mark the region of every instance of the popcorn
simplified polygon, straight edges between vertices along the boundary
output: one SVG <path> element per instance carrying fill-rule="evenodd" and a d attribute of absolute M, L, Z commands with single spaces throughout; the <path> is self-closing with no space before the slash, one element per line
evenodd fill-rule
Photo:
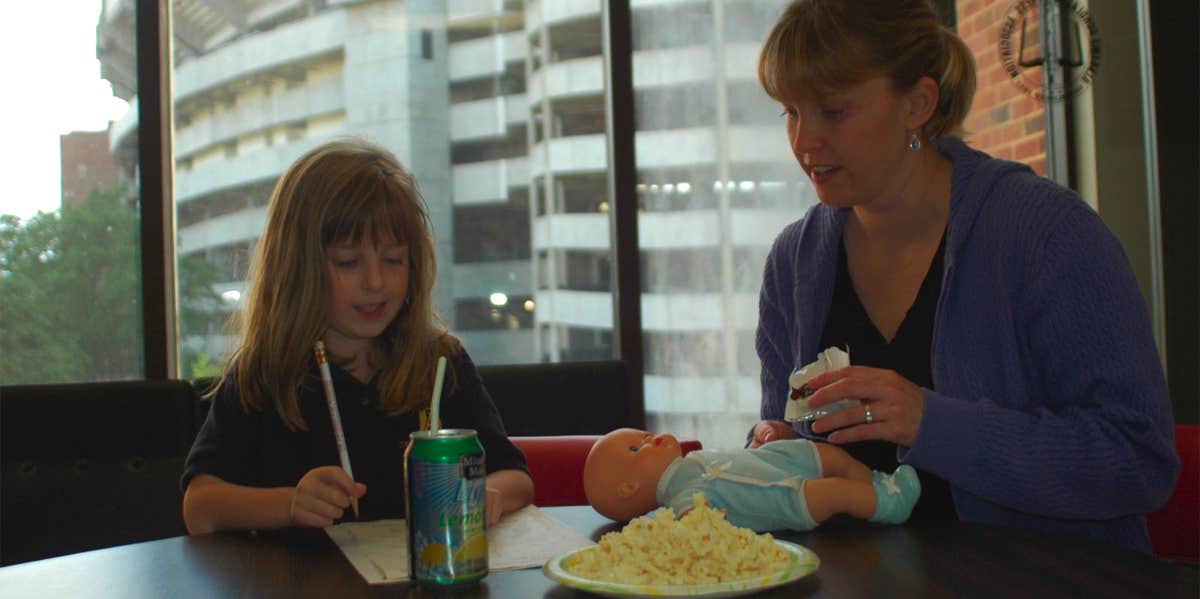
<path fill-rule="evenodd" d="M 790 562 L 790 554 L 776 544 L 769 533 L 760 535 L 728 523 L 721 512 L 710 507 L 701 492 L 693 495 L 694 508 L 677 520 L 671 508 L 663 508 L 650 515 L 634 518 L 622 531 L 604 534 L 598 545 L 585 550 L 563 565 L 568 572 L 588 579 L 626 584 L 661 585 L 695 585 L 751 579 L 780 573 Z"/>

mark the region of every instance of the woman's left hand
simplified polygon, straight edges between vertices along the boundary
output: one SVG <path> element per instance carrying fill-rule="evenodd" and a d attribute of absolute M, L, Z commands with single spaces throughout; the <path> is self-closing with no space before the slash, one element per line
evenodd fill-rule
<path fill-rule="evenodd" d="M 894 371 L 860 366 L 851 366 L 818 375 L 808 382 L 808 386 L 817 390 L 807 399 L 809 408 L 817 408 L 844 399 L 858 399 L 863 405 L 844 409 L 813 421 L 812 432 L 820 434 L 835 430 L 828 438 L 830 443 L 842 444 L 868 440 L 884 440 L 903 446 L 912 446 L 920 430 L 925 406 L 924 394 L 922 389 Z"/>

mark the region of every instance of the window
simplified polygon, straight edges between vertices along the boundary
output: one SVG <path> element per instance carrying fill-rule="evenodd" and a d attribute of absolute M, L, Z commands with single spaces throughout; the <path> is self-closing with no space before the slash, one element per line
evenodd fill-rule
<path fill-rule="evenodd" d="M 4 165 L 6 190 L 0 204 L 0 348 L 0 384 L 40 384 L 135 379 L 144 376 L 143 354 L 137 145 L 125 136 L 136 129 L 136 109 L 129 104 L 139 90 L 134 70 L 117 70 L 104 63 L 116 57 L 135 61 L 133 3 L 113 3 L 104 29 L 96 30 L 103 2 L 96 0 L 64 12 L 55 3 L 34 3 L 21 12 L 0 41 L 8 86 L 0 101 L 7 118 L 4 149 L 0 153 Z"/>
<path fill-rule="evenodd" d="M 433 59 L 433 47 L 434 43 L 433 36 L 433 32 L 429 30 L 423 30 L 420 32 L 421 38 L 421 55 L 423 59 L 429 60 Z"/>
<path fill-rule="evenodd" d="M 645 406 L 650 427 L 702 439 L 706 447 L 739 447 L 759 413 L 758 364 L 744 357 L 752 354 L 759 284 L 766 252 L 782 225 L 799 218 L 815 200 L 803 174 L 791 157 L 777 106 L 760 89 L 753 68 L 723 71 L 722 65 L 738 64 L 732 57 L 752 57 L 786 2 L 724 2 L 719 12 L 709 2 L 691 2 L 682 7 L 633 9 L 634 65 L 638 74 L 636 126 L 640 241 L 642 257 L 642 302 L 646 373 Z M 729 32 L 722 45 L 711 38 L 718 30 Z"/>
<path fill-rule="evenodd" d="M 464 264 L 499 261 L 528 261 L 530 257 L 530 243 L 529 210 L 526 195 L 523 191 L 512 195 L 507 203 L 455 207 L 453 218 L 455 244 L 454 249 L 455 263 Z"/>
<path fill-rule="evenodd" d="M 429 19 L 407 19 L 405 1 L 296 3 L 285 11 L 258 10 L 258 0 L 226 2 L 220 12 L 200 0 L 175 1 L 175 175 L 181 376 L 194 376 L 202 355 L 216 364 L 225 348 L 224 321 L 241 293 L 234 247 L 251 251 L 277 174 L 310 145 L 347 133 L 365 132 L 393 145 L 421 178 L 445 249 L 439 306 L 480 363 L 613 357 L 612 269 L 605 142 L 603 42 L 599 4 L 507 0 L 489 11 L 445 15 L 445 29 L 428 29 Z M 774 103 L 761 94 L 752 70 L 727 66 L 749 63 L 785 1 L 719 2 L 685 0 L 669 4 L 636 2 L 631 21 L 636 80 L 637 195 L 644 271 L 645 387 L 651 426 L 698 437 L 709 447 L 740 445 L 758 410 L 757 360 L 753 348 L 754 306 L 763 256 L 775 230 L 816 200 L 789 157 Z M 1145 130 L 1143 90 L 1150 81 L 1135 44 L 1105 44 L 1105 69 L 1069 102 L 1037 102 L 1001 76 L 995 48 L 1003 18 L 963 0 L 937 0 L 940 15 L 960 30 L 977 56 L 981 85 L 970 121 L 976 147 L 1029 163 L 1047 174 L 1067 156 L 1067 179 L 1118 233 L 1144 286 L 1158 324 L 1174 318 L 1165 338 L 1173 370 L 1195 363 L 1195 219 L 1185 218 L 1197 192 L 1187 168 L 1160 168 L 1161 198 L 1147 198 L 1144 152 L 1154 150 L 1154 135 L 1173 139 L 1159 161 L 1195 164 L 1195 74 L 1170 62 L 1196 48 L 1170 14 L 1153 5 L 1154 51 L 1157 119 L 1172 126 Z M 25 58 L 66 53 L 99 60 L 109 110 L 101 120 L 72 122 L 20 138 L 37 119 L 28 94 L 10 93 L 7 165 L 30 181 L 32 191 L 9 195 L 0 232 L 5 254 L 0 269 L 0 346 L 6 358 L 0 384 L 141 377 L 140 303 L 135 255 L 160 251 L 127 234 L 106 259 L 134 266 L 132 278 L 105 278 L 122 308 L 103 322 L 62 322 L 78 294 L 61 290 L 39 304 L 67 306 L 55 313 L 18 308 L 28 297 L 45 298 L 49 289 L 69 289 L 69 276 L 48 283 L 31 275 L 51 263 L 84 272 L 90 266 L 65 265 L 83 244 L 57 244 L 59 237 L 37 237 L 29 226 L 46 193 L 64 173 L 90 179 L 106 171 L 88 159 L 39 158 L 38 144 L 64 144 L 69 134 L 100 131 L 117 173 L 122 218 L 137 219 L 137 175 L 155 160 L 137 155 L 138 116 L 127 103 L 138 98 L 134 47 L 152 48 L 155 41 L 134 39 L 134 3 L 89 1 L 85 28 L 76 34 L 58 13 L 32 22 L 55 22 L 55 36 L 4 37 L 7 74 L 26 89 L 52 90 L 79 79 Z M 1148 23 L 1139 2 L 1090 4 L 1106 39 L 1143 39 Z M 493 292 L 530 309 L 514 329 L 469 324 L 480 313 L 490 321 Z M 1183 212 L 1162 222 L 1172 251 L 1156 266 L 1146 205 Z M 368 21 L 374 37 L 305 36 L 318 23 Z M 697 378 L 677 340 L 691 335 L 715 337 L 719 352 L 697 350 L 695 363 L 709 366 Z M 121 350 L 97 360 L 81 339 L 46 332 L 101 336 Z M 664 317 L 682 300 L 708 311 L 702 325 Z M 1195 398 L 1195 377 L 1171 370 L 1172 395 Z M 51 201 L 73 202 L 92 193 L 63 180 Z M 41 93 L 42 99 L 71 98 L 71 111 L 90 95 L 86 92 Z M 1166 280 L 1166 312 L 1153 303 L 1154 280 Z M 52 203 L 45 224 L 63 225 L 69 211 Z M 1195 421 L 1195 402 L 1182 407 L 1185 421 Z M 706 255 L 683 263 L 675 255 Z M 54 164 L 58 174 L 36 174 Z"/>
<path fill-rule="evenodd" d="M 604 77 L 600 68 L 600 13 L 596 6 L 564 20 L 525 21 L 518 2 L 480 10 L 448 4 L 441 29 L 430 29 L 426 10 L 404 1 L 316 4 L 267 21 L 253 2 L 230 3 L 225 11 L 210 11 L 200 1 L 175 2 L 175 27 L 188 33 L 190 51 L 175 57 L 173 103 L 189 116 L 176 133 L 176 164 L 182 167 L 175 181 L 180 275 L 203 280 L 222 300 L 185 306 L 209 315 L 180 330 L 182 376 L 196 375 L 189 365 L 221 363 L 224 349 L 201 356 L 227 338 L 211 324 L 229 316 L 244 285 L 245 261 L 265 220 L 265 205 L 276 179 L 297 156 L 317 144 L 345 135 L 364 136 L 391 149 L 416 176 L 428 205 L 440 250 L 436 306 L 478 363 L 560 360 L 612 355 L 611 336 L 566 334 L 574 324 L 602 321 L 596 330 L 611 328 L 607 217 L 601 209 L 605 195 L 604 130 Z M 530 123 L 549 114 L 554 133 L 549 139 L 529 140 Z M 533 67 L 534 40 L 546 39 L 553 57 Z M 555 208 L 533 216 L 530 201 Z M 559 73 L 566 73 L 579 87 L 561 86 Z M 543 303 L 556 307 L 553 316 L 538 311 Z M 547 281 L 536 273 L 554 273 Z"/>

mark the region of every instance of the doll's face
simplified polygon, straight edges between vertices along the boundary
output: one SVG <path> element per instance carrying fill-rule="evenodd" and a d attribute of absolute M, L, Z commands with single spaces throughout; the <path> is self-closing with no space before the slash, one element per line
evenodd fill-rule
<path fill-rule="evenodd" d="M 615 520 L 626 520 L 645 513 L 657 506 L 656 490 L 659 479 L 668 466 L 682 455 L 677 439 L 671 434 L 654 435 L 645 431 L 633 429 L 619 429 L 602 437 L 591 449 L 585 466 L 584 477 L 585 491 L 589 501 L 597 511 Z"/>

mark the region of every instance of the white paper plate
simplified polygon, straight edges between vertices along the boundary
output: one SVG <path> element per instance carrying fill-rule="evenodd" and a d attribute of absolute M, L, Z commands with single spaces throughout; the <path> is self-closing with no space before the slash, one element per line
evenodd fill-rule
<path fill-rule="evenodd" d="M 789 553 L 791 559 L 786 567 L 776 574 L 744 580 L 698 585 L 653 585 L 623 584 L 589 579 L 567 572 L 562 565 L 586 548 L 569 552 L 552 559 L 543 566 L 543 574 L 562 585 L 576 589 L 611 597 L 650 596 L 677 597 L 702 597 L 711 599 L 747 595 L 793 582 L 816 571 L 820 561 L 816 554 L 807 548 L 790 542 L 776 539 L 775 543 Z"/>

